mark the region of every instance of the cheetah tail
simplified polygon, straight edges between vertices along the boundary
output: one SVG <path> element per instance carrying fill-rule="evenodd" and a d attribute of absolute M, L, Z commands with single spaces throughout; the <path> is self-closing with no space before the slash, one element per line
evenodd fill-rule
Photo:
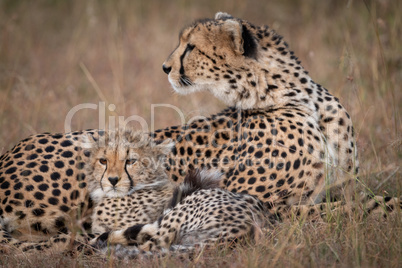
<path fill-rule="evenodd" d="M 221 172 L 217 170 L 196 169 L 189 171 L 185 178 L 183 183 L 176 187 L 174 191 L 173 196 L 171 200 L 167 209 L 171 209 L 179 203 L 186 197 L 190 195 L 199 190 L 217 188 L 219 187 L 219 183 L 222 176 Z"/>

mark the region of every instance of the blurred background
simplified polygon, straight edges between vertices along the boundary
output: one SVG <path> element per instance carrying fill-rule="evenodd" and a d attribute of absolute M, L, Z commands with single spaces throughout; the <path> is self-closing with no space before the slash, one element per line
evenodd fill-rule
<path fill-rule="evenodd" d="M 84 103 L 98 104 L 101 100 L 116 107 L 114 111 L 106 111 L 106 117 L 120 115 L 126 118 L 133 115 L 142 116 L 150 125 L 151 113 L 151 104 L 171 104 L 183 111 L 186 118 L 218 112 L 225 106 L 206 92 L 181 97 L 173 92 L 161 67 L 164 60 L 177 45 L 179 30 L 196 19 L 208 17 L 212 18 L 217 11 L 224 11 L 257 24 L 267 24 L 283 36 L 314 80 L 329 89 L 342 103 L 350 113 L 354 122 L 359 146 L 362 178 L 376 193 L 386 191 L 393 193 L 401 192 L 401 164 L 402 42 L 402 1 L 389 0 L 365 1 L 346 1 L 280 0 L 276 1 L 208 0 L 190 1 L 186 0 L 80 1 L 42 0 L 32 1 L 0 0 L 0 154 L 11 148 L 15 143 L 29 135 L 44 132 L 64 132 L 64 121 L 68 112 L 75 106 Z M 77 112 L 72 121 L 73 130 L 99 128 L 99 111 L 87 109 Z M 156 108 L 155 126 L 159 128 L 180 123 L 178 115 L 172 108 Z"/>

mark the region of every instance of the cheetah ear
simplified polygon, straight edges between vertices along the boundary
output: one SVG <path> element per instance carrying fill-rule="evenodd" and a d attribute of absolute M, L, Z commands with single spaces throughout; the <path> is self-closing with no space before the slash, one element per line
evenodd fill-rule
<path fill-rule="evenodd" d="M 162 142 L 158 143 L 159 142 L 155 142 L 157 143 L 156 147 L 158 151 L 159 149 L 160 154 L 159 157 L 161 157 L 165 156 L 171 152 L 175 145 L 175 143 L 171 140 L 173 139 L 167 139 Z"/>
<path fill-rule="evenodd" d="M 87 134 L 82 137 L 82 142 L 81 147 L 85 149 L 93 149 L 99 146 L 97 144 L 97 139 L 91 134 Z"/>
<path fill-rule="evenodd" d="M 228 33 L 232 42 L 232 46 L 236 54 L 255 59 L 257 59 L 257 55 L 258 45 L 256 39 L 251 31 L 244 25 L 240 21 L 233 19 L 227 19 L 223 21 L 222 30 Z"/>
<path fill-rule="evenodd" d="M 233 48 L 236 54 L 241 55 L 243 55 L 244 51 L 243 47 L 242 28 L 242 27 L 241 23 L 233 19 L 228 19 L 223 22 L 222 29 L 224 32 L 228 34 L 231 40 L 231 45 Z"/>
<path fill-rule="evenodd" d="M 233 16 L 225 12 L 217 12 L 215 15 L 215 20 L 222 20 L 229 19 L 233 19 Z"/>

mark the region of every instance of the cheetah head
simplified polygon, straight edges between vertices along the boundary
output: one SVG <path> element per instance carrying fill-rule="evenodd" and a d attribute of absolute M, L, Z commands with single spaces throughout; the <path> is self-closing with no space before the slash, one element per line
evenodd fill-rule
<path fill-rule="evenodd" d="M 163 64 L 163 69 L 168 75 L 168 79 L 175 91 L 182 94 L 186 94 L 203 90 L 212 90 L 220 87 L 224 91 L 229 90 L 225 77 L 229 77 L 231 72 L 234 74 L 233 79 L 242 79 L 236 78 L 234 70 L 227 73 L 227 70 L 239 68 L 245 65 L 254 66 L 257 59 L 257 44 L 252 35 L 240 20 L 236 19 L 225 13 L 217 13 L 214 20 L 208 19 L 198 21 L 183 30 L 180 35 L 178 46 Z"/>
<path fill-rule="evenodd" d="M 168 74 L 168 79 L 174 90 L 182 95 L 198 91 L 207 91 L 228 105 L 244 109 L 265 108 L 284 105 L 295 99 L 299 100 L 308 96 L 297 88 L 304 85 L 299 80 L 308 82 L 308 77 L 299 63 L 282 38 L 267 26 L 257 27 L 244 20 L 233 17 L 226 13 L 218 12 L 213 19 L 200 20 L 188 27 L 184 28 L 179 37 L 179 44 L 163 64 L 163 71 Z M 288 94 L 291 87 L 296 88 L 296 93 Z"/>
<path fill-rule="evenodd" d="M 87 136 L 85 142 L 86 148 L 90 154 L 87 164 L 87 174 L 89 191 L 92 199 L 96 202 L 105 196 L 111 198 L 122 197 L 128 194 L 135 189 L 140 189 L 147 185 L 153 184 L 168 180 L 165 170 L 165 159 L 167 154 L 172 150 L 174 143 L 170 140 L 157 144 L 146 133 L 130 130 L 114 131 L 106 132 L 98 139 L 94 139 L 93 136 Z"/>

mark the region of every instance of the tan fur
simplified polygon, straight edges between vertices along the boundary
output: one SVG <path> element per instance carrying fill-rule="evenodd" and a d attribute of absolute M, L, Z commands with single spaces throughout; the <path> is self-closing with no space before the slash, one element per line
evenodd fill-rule
<path fill-rule="evenodd" d="M 219 159 L 237 157 L 225 166 L 220 165 L 223 172 L 231 173 L 221 186 L 233 191 L 245 192 L 258 196 L 261 200 L 271 202 L 276 206 L 284 201 L 287 205 L 320 203 L 327 194 L 340 196 L 339 188 L 356 178 L 358 171 L 357 153 L 351 118 L 337 98 L 333 96 L 324 88 L 313 81 L 281 37 L 267 26 L 255 26 L 246 21 L 221 12 L 216 14 L 215 19 L 198 21 L 182 31 L 178 47 L 173 51 L 164 64 L 170 83 L 177 92 L 185 94 L 196 91 L 208 91 L 228 105 L 238 108 L 236 117 L 236 109 L 229 109 L 205 122 L 194 122 L 191 129 L 202 129 L 206 124 L 214 127 L 208 135 L 193 134 L 193 144 L 188 145 L 184 142 L 175 143 L 177 151 L 197 146 L 200 140 L 205 147 L 205 140 L 220 145 L 212 151 L 212 159 L 216 154 Z M 168 128 L 154 136 L 161 139 L 165 138 L 164 132 L 172 131 Z M 225 140 L 221 138 L 209 139 L 217 134 L 224 134 L 230 138 Z M 258 150 L 264 156 L 256 160 L 255 154 Z M 184 165 L 178 167 L 174 172 L 187 169 Z M 230 144 L 235 148 L 231 150 L 222 147 Z M 183 131 L 179 136 L 185 136 L 191 131 Z M 208 150 L 201 150 L 201 155 Z M 253 165 L 247 164 L 250 159 Z"/>
<path fill-rule="evenodd" d="M 197 172 L 188 176 L 184 183 L 177 186 L 169 179 L 163 165 L 155 165 L 151 167 L 138 160 L 136 169 L 129 173 L 137 184 L 127 196 L 121 198 L 111 197 L 103 197 L 95 208 L 93 215 L 93 231 L 97 233 L 107 232 L 92 240 L 91 244 L 98 244 L 106 240 L 108 245 L 117 244 L 127 245 L 138 244 L 141 250 L 146 250 L 168 248 L 173 245 L 211 244 L 217 241 L 225 241 L 243 237 L 256 233 L 263 224 L 264 215 L 263 208 L 256 198 L 246 195 L 231 193 L 225 190 L 218 189 L 220 174 L 215 172 Z M 138 141 L 133 139 L 128 143 L 118 142 L 116 146 L 108 147 L 104 155 L 104 149 L 93 146 L 91 164 L 88 168 L 91 179 L 98 182 L 104 171 L 96 172 L 99 155 L 109 163 L 114 163 L 119 152 L 124 152 L 133 145 L 137 145 Z M 143 150 L 136 150 L 140 160 L 146 154 L 150 162 L 156 162 L 160 157 L 164 158 L 171 149 L 170 142 L 165 142 L 156 146 L 157 150 L 153 148 L 151 140 L 147 136 L 147 141 L 144 145 Z M 146 177 L 137 183 L 137 178 L 143 175 Z M 124 161 L 128 157 L 121 157 Z"/>
<path fill-rule="evenodd" d="M 87 174 L 90 174 L 88 180 L 92 199 L 99 200 L 104 196 L 112 198 L 115 197 L 124 197 L 133 189 L 144 184 L 148 184 L 156 178 L 161 177 L 165 177 L 164 168 L 166 155 L 170 152 L 174 145 L 171 140 L 165 140 L 162 144 L 157 144 L 148 136 L 140 132 L 136 132 L 130 129 L 117 132 L 107 132 L 96 141 L 87 136 L 86 143 L 88 148 L 92 156 L 87 166 Z M 117 184 L 113 186 L 108 178 L 117 178 Z M 131 174 L 136 174 L 133 178 Z"/>
<path fill-rule="evenodd" d="M 78 150 L 67 150 L 68 154 L 60 154 L 66 158 L 66 162 L 59 161 L 54 163 L 54 167 L 48 165 L 48 177 L 41 175 L 32 176 L 31 180 L 26 179 L 20 188 L 25 190 L 22 195 L 25 201 L 15 201 L 9 199 L 10 194 L 3 187 L 0 200 L 4 202 L 0 205 L 1 217 L 0 241 L 17 247 L 24 251 L 64 248 L 71 242 L 70 236 L 66 235 L 61 239 L 57 236 L 47 240 L 47 238 L 60 232 L 68 233 L 78 228 L 84 229 L 86 222 L 91 222 L 92 203 L 97 204 L 106 197 L 115 198 L 112 202 L 119 202 L 123 200 L 116 197 L 123 197 L 135 191 L 139 192 L 137 198 L 147 200 L 149 196 L 145 194 L 147 187 L 152 189 L 154 194 L 160 194 L 155 188 L 172 193 L 174 185 L 169 181 L 165 172 L 165 158 L 172 148 L 173 144 L 169 139 L 157 145 L 148 135 L 141 132 L 136 132 L 130 129 L 126 131 L 101 132 L 97 133 L 89 131 L 81 134 L 83 139 L 73 138 L 78 133 L 68 133 L 64 135 L 54 135 L 60 142 L 61 146 L 70 149 L 83 147 L 85 151 L 81 155 L 77 154 Z M 18 144 L 24 148 L 33 147 L 43 151 L 49 151 L 49 137 L 41 135 L 31 138 L 37 141 L 36 146 L 26 145 L 27 139 Z M 149 218 L 138 217 L 138 222 L 146 223 L 154 220 L 163 210 L 156 201 L 155 208 L 158 212 L 152 212 L 156 216 Z M 98 218 L 94 226 L 94 233 L 109 230 L 101 226 L 105 222 Z M 76 173 L 71 168 L 71 163 L 79 160 L 81 173 Z M 35 235 L 41 237 L 42 242 L 38 244 L 32 243 Z M 107 178 L 118 177 L 117 184 L 113 186 Z M 35 158 L 47 159 L 46 153 Z M 100 159 L 107 161 L 104 165 L 100 163 Z M 65 175 L 73 177 L 70 179 L 63 179 Z M 46 174 L 44 167 L 39 170 Z M 26 187 L 34 189 L 28 191 Z M 93 201 L 89 202 L 89 195 Z M 18 236 L 18 240 L 11 236 Z M 156 185 L 149 185 L 156 182 Z M 99 208 L 94 212 L 99 212 Z M 160 197 L 156 195 L 155 199 Z"/>
<path fill-rule="evenodd" d="M 204 244 L 220 240 L 229 240 L 246 236 L 250 233 L 255 234 L 256 228 L 263 224 L 263 216 L 261 204 L 252 196 L 231 193 L 217 188 L 221 174 L 214 172 L 201 172 L 185 184 L 178 186 L 168 178 L 165 168 L 165 158 L 172 148 L 172 142 L 167 140 L 157 145 L 146 133 L 128 131 L 106 132 L 94 137 L 92 132 L 82 140 L 88 156 L 86 170 L 84 178 L 88 184 L 88 193 L 96 203 L 91 217 L 92 227 L 92 235 L 110 231 L 110 243 L 128 245 L 134 243 L 141 243 L 141 249 L 162 248 L 167 248 L 171 245 L 183 243 L 190 244 Z M 12 238 L 6 232 L 2 236 L 8 240 L 2 242 L 14 246 L 27 253 L 42 250 L 60 251 L 69 249 L 73 245 L 87 245 L 88 236 L 84 234 L 57 234 L 48 239 L 43 238 L 39 241 L 22 241 Z M 125 236 L 126 230 L 139 224 L 144 224 L 144 228 L 140 231 L 136 240 L 132 241 Z M 113 186 L 107 179 L 109 176 L 118 177 L 117 183 Z M 89 212 L 87 211 L 79 218 L 87 218 Z M 93 239 L 92 243 L 100 241 L 101 237 Z M 153 242 L 147 242 L 151 237 Z M 200 215 L 197 211 L 204 211 Z M 235 223 L 231 222 L 236 218 Z"/>
<path fill-rule="evenodd" d="M 225 13 L 218 13 L 215 19 L 196 22 L 182 31 L 179 45 L 164 63 L 164 69 L 174 89 L 183 94 L 199 91 L 208 91 L 228 105 L 233 106 L 204 120 L 195 120 L 187 125 L 170 127 L 156 131 L 151 136 L 156 140 L 172 139 L 175 143 L 173 150 L 167 156 L 167 174 L 175 182 L 182 182 L 188 170 L 218 168 L 224 175 L 220 186 L 226 190 L 253 195 L 268 205 L 272 213 L 287 210 L 296 205 L 308 206 L 339 195 L 339 188 L 347 181 L 354 182 L 358 172 L 357 150 L 351 118 L 338 99 L 330 94 L 327 89 L 313 81 L 281 37 L 267 26 L 255 26 L 247 21 L 233 17 Z M 50 235 L 69 228 L 81 217 L 79 224 L 84 226 L 89 217 L 82 219 L 82 215 L 90 215 L 91 205 L 88 201 L 88 179 L 85 175 L 84 164 L 89 155 L 81 139 L 88 134 L 98 137 L 98 131 L 89 130 L 62 134 L 46 133 L 28 137 L 0 157 L 0 242 L 16 242 L 9 234 L 17 232 L 44 235 Z M 109 192 L 106 196 L 119 196 L 132 188 L 124 174 L 115 171 L 109 176 L 117 176 L 120 180 L 120 192 Z M 105 188 L 111 187 L 107 181 L 103 181 Z M 396 201 L 393 209 L 399 205 Z"/>

